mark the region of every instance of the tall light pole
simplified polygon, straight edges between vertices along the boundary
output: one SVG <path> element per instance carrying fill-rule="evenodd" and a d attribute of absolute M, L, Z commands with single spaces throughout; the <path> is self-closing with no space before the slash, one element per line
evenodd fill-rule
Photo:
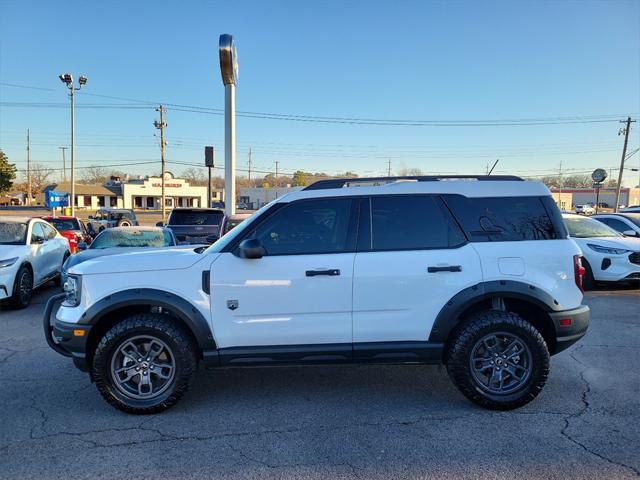
<path fill-rule="evenodd" d="M 74 92 L 81 89 L 86 83 L 88 79 L 84 76 L 80 76 L 78 80 L 79 87 L 75 88 L 72 75 L 68 73 L 59 75 L 60 80 L 66 85 L 70 92 L 71 106 L 71 176 L 71 186 L 70 190 L 71 204 L 71 215 L 75 216 L 75 138 L 75 103 Z"/>
<path fill-rule="evenodd" d="M 231 35 L 227 34 L 221 34 L 219 40 L 219 56 L 222 80 L 225 87 L 225 215 L 231 215 L 235 214 L 236 205 L 235 190 L 236 144 L 235 117 L 235 88 L 238 77 L 238 65 L 236 49 Z"/>
<path fill-rule="evenodd" d="M 165 151 L 166 143 L 164 137 L 164 129 L 167 125 L 164 121 L 164 109 L 163 105 L 160 105 L 156 110 L 160 115 L 160 120 L 154 120 L 154 126 L 160 130 L 161 161 L 161 202 L 162 220 L 163 224 L 166 223 L 166 208 L 165 185 L 166 170 Z"/>

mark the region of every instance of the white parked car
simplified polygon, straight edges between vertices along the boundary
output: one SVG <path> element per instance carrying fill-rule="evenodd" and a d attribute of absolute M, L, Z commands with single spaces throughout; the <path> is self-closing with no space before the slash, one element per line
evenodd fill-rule
<path fill-rule="evenodd" d="M 583 281 L 585 288 L 592 288 L 596 281 L 607 282 L 630 281 L 640 283 L 640 239 L 632 237 L 626 237 L 598 220 L 577 215 L 565 214 L 563 216 L 571 238 L 580 246 L 584 257 L 583 265 L 586 269 Z"/>
<path fill-rule="evenodd" d="M 582 303 L 580 249 L 569 237 L 560 213 L 545 184 L 513 177 L 417 177 L 325 180 L 279 198 L 234 228 L 207 249 L 162 249 L 92 259 L 69 269 L 66 293 L 47 302 L 43 319 L 47 341 L 54 350 L 73 359 L 77 367 L 88 372 L 107 403 L 129 413 L 159 412 L 175 404 L 189 387 L 199 362 L 214 367 L 339 363 L 445 364 L 453 382 L 468 399 L 486 408 L 505 410 L 519 407 L 533 400 L 546 384 L 551 356 L 577 342 L 587 331 L 590 309 Z M 56 301 L 63 303 L 51 319 Z"/>
<path fill-rule="evenodd" d="M 634 237 L 640 237 L 640 213 L 612 213 L 610 214 L 599 214 L 594 216 L 593 218 L 607 225 L 625 236 Z"/>
<path fill-rule="evenodd" d="M 595 207 L 589 204 L 585 204 L 583 205 L 576 205 L 575 210 L 576 214 L 591 215 L 595 214 L 596 212 Z"/>
<path fill-rule="evenodd" d="M 29 305 L 33 289 L 51 280 L 55 280 L 59 282 L 62 264 L 70 254 L 68 240 L 61 235 L 54 227 L 44 220 L 12 217 L 0 217 L 0 300 L 9 300 L 15 307 L 23 308 Z"/>

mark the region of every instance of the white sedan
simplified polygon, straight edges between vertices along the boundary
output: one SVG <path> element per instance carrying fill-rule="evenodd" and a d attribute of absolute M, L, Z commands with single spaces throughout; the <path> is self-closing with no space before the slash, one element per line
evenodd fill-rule
<path fill-rule="evenodd" d="M 29 304 L 33 289 L 51 280 L 59 281 L 62 265 L 70 254 L 68 241 L 47 222 L 39 219 L 33 219 L 14 217 L 0 217 L 0 300 L 9 300 L 16 308 L 25 308 Z"/>
<path fill-rule="evenodd" d="M 583 263 L 586 271 L 582 281 L 585 289 L 593 288 L 595 281 L 605 281 L 609 282 L 626 281 L 637 282 L 640 286 L 640 238 L 626 237 L 603 223 L 581 215 L 569 214 L 563 214 L 564 221 L 571 237 L 581 249 L 584 257 Z"/>

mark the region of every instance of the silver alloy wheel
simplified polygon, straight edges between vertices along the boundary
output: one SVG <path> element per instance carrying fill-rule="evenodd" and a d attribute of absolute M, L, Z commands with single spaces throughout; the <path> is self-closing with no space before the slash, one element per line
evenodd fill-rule
<path fill-rule="evenodd" d="M 521 338 L 514 334 L 506 332 L 497 332 L 486 335 L 476 342 L 471 352 L 470 361 L 470 368 L 472 376 L 478 386 L 483 390 L 489 393 L 502 395 L 511 393 L 517 390 L 525 384 L 531 375 L 533 367 L 532 356 L 529 348 Z"/>
<path fill-rule="evenodd" d="M 18 289 L 18 293 L 20 297 L 20 301 L 25 304 L 30 298 L 33 286 L 33 282 L 32 277 L 29 271 L 26 268 L 22 273 L 19 279 Z"/>
<path fill-rule="evenodd" d="M 128 397 L 137 400 L 147 400 L 157 397 L 167 390 L 172 383 L 175 376 L 175 357 L 169 346 L 157 337 L 149 335 L 141 335 L 124 340 L 117 348 L 112 356 L 110 373 L 113 383 L 119 391 Z"/>

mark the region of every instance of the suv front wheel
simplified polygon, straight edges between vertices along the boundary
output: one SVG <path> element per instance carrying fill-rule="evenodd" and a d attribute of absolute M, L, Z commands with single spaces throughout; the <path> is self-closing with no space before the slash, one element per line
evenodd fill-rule
<path fill-rule="evenodd" d="M 543 388 L 549 373 L 549 353 L 544 339 L 535 327 L 514 313 L 501 311 L 485 311 L 479 313 L 461 328 L 454 337 L 446 359 L 447 370 L 452 380 L 460 391 L 469 399 L 475 403 L 486 408 L 498 410 L 508 410 L 518 408 L 532 401 Z"/>
<path fill-rule="evenodd" d="M 112 406 L 128 413 L 143 414 L 156 413 L 167 409 L 174 405 L 186 391 L 197 368 L 197 361 L 194 348 L 188 335 L 182 327 L 161 314 L 140 314 L 129 318 L 117 324 L 106 333 L 97 346 L 92 365 L 92 376 L 100 393 Z"/>

